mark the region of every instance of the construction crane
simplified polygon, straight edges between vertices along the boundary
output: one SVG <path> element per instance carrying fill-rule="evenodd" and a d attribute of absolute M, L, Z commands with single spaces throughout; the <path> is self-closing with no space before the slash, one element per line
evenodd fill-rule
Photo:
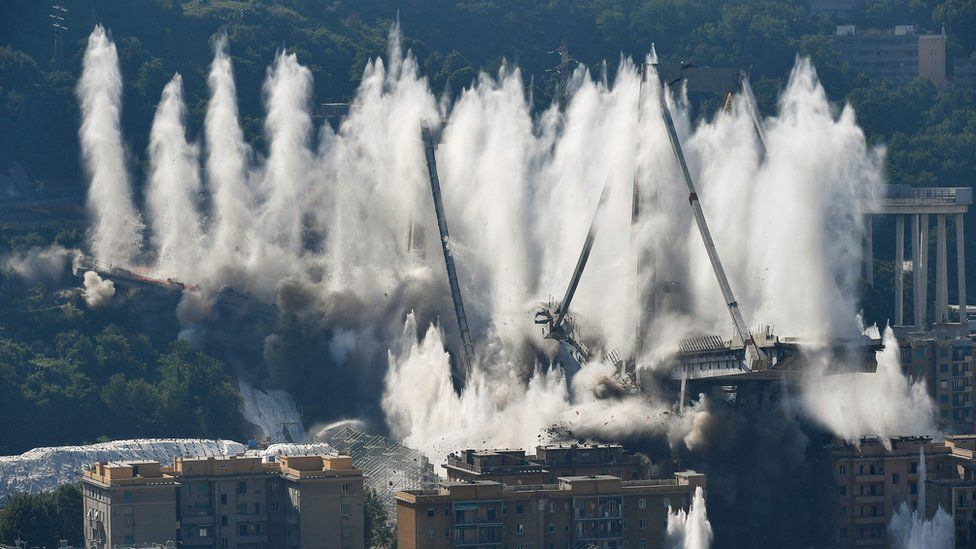
<path fill-rule="evenodd" d="M 747 111 L 750 117 L 757 135 L 763 157 L 766 153 L 766 142 L 761 115 L 754 95 L 751 87 L 749 83 L 747 74 L 743 71 L 738 71 L 737 78 L 738 90 L 745 100 Z"/>
<path fill-rule="evenodd" d="M 688 168 L 679 139 L 676 133 L 672 116 L 666 100 L 667 83 L 660 78 L 659 105 L 673 153 L 687 187 L 689 203 L 692 209 L 696 225 L 702 240 L 734 325 L 736 333 L 741 340 L 746 350 L 746 369 L 754 371 L 764 369 L 767 363 L 766 355 L 756 343 L 742 315 L 707 225 L 692 177 Z"/>
<path fill-rule="evenodd" d="M 563 298 L 559 303 L 550 302 L 536 312 L 534 320 L 536 324 L 543 325 L 544 338 L 557 341 L 566 353 L 560 361 L 569 378 L 575 374 L 589 358 L 590 351 L 579 339 L 572 321 L 568 318 L 569 309 L 586 265 L 595 239 L 598 219 L 607 198 L 609 187 L 608 181 L 604 185 L 578 260 Z"/>
<path fill-rule="evenodd" d="M 434 129 L 426 125 L 422 125 L 421 130 L 431 191 L 445 264 L 462 345 L 462 371 L 464 375 L 458 380 L 463 383 L 474 363 L 474 350 L 467 322 L 453 255 L 451 249 L 449 231 L 441 194 L 439 179 L 437 172 L 435 151 L 439 138 Z"/>

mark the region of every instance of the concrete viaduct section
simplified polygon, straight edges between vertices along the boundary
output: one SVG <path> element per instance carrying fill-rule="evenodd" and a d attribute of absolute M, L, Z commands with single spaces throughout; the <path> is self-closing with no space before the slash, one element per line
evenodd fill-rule
<path fill-rule="evenodd" d="M 895 298 L 895 325 L 905 325 L 904 312 L 904 271 L 906 219 L 910 220 L 909 238 L 911 253 L 914 317 L 912 325 L 922 328 L 928 322 L 939 324 L 949 322 L 948 269 L 946 225 L 948 215 L 955 221 L 958 300 L 960 314 L 965 315 L 966 307 L 964 216 L 972 202 L 972 187 L 913 188 L 903 185 L 890 185 L 878 199 L 867 201 L 865 209 L 867 216 L 865 226 L 865 279 L 873 287 L 873 238 L 872 215 L 896 215 Z M 928 314 L 929 298 L 928 294 L 929 242 L 930 219 L 935 217 L 936 244 L 936 286 L 933 314 Z"/>

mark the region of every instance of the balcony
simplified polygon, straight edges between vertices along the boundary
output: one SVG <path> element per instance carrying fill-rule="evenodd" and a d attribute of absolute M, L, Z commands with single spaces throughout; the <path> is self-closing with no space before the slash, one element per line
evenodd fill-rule
<path fill-rule="evenodd" d="M 863 495 L 859 495 L 854 497 L 854 504 L 860 504 L 884 503 L 885 499 L 884 494 L 876 494 L 874 495 L 867 494 Z"/>
<path fill-rule="evenodd" d="M 885 480 L 885 476 L 882 472 L 878 474 L 861 474 L 855 475 L 855 483 L 883 483 Z"/>
<path fill-rule="evenodd" d="M 185 516 L 181 517 L 180 521 L 182 525 L 204 525 L 213 524 L 215 521 L 215 516 L 209 513 L 200 515 Z"/>
<path fill-rule="evenodd" d="M 854 517 L 854 523 L 856 525 L 884 524 L 886 524 L 886 517 L 882 514 L 875 516 L 870 516 Z"/>

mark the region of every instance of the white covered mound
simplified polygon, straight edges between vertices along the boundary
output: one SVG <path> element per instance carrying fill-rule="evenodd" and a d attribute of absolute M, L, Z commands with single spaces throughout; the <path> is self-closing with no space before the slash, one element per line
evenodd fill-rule
<path fill-rule="evenodd" d="M 17 492 L 34 493 L 53 490 L 60 484 L 77 480 L 80 476 L 82 467 L 97 462 L 137 460 L 149 460 L 169 464 L 177 456 L 208 457 L 226 456 L 246 453 L 246 445 L 229 440 L 187 439 L 138 439 L 117 441 L 81 446 L 71 446 L 36 448 L 17 456 L 0 456 L 0 502 Z M 275 444 L 266 449 L 248 453 L 266 458 L 270 456 L 331 453 L 331 447 L 325 444 Z"/>

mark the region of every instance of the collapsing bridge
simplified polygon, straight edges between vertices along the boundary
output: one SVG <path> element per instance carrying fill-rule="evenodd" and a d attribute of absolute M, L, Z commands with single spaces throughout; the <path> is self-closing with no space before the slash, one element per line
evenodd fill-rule
<path fill-rule="evenodd" d="M 862 337 L 832 341 L 825 345 L 793 338 L 776 337 L 770 328 L 764 327 L 757 335 L 750 331 L 741 311 L 710 233 L 666 100 L 666 87 L 683 81 L 691 89 L 694 83 L 687 80 L 684 69 L 692 67 L 686 65 L 677 69 L 677 77 L 672 79 L 661 78 L 658 96 L 660 109 L 674 157 L 686 186 L 693 217 L 734 326 L 734 337 L 728 340 L 710 334 L 681 341 L 667 369 L 669 379 L 680 384 L 679 408 L 683 406 L 689 382 L 696 383 L 698 389 L 722 387 L 736 394 L 736 385 L 777 381 L 798 376 L 814 356 L 828 364 L 847 364 L 857 371 L 874 372 L 877 366 L 875 352 L 882 348 L 881 340 Z M 570 378 L 588 361 L 599 359 L 582 343 L 570 313 L 571 302 L 582 277 L 596 235 L 597 219 L 606 200 L 607 190 L 605 185 L 563 300 L 542 306 L 535 314 L 535 323 L 543 326 L 544 338 L 556 341 L 560 348 L 557 360 Z M 448 277 L 463 346 L 464 371 L 468 370 L 475 359 L 450 244 L 435 157 L 437 131 L 425 126 L 422 130 L 428 171 Z M 766 146 L 761 120 L 747 77 L 740 71 L 723 70 L 722 77 L 710 79 L 705 91 L 711 91 L 723 81 L 731 84 L 725 108 L 732 108 L 732 93 L 744 96 L 763 154 Z M 638 392 L 641 386 L 637 361 L 641 351 L 641 327 L 637 326 L 636 356 L 622 359 L 612 350 L 603 357 L 617 365 L 617 377 L 623 386 Z M 634 173 L 634 183 L 632 224 L 640 221 L 638 174 Z M 641 99 L 650 67 L 646 64 L 642 67 Z M 708 70 L 695 67 L 693 72 L 708 76 Z M 638 299 L 638 306 L 644 306 L 643 299 Z"/>

